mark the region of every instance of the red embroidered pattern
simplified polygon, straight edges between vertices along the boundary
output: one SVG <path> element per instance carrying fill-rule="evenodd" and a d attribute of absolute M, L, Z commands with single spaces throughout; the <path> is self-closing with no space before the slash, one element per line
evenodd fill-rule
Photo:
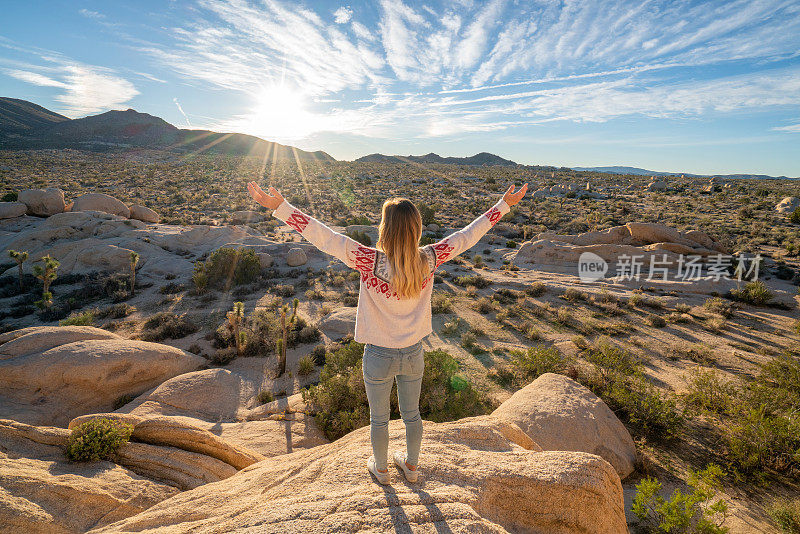
<path fill-rule="evenodd" d="M 301 233 L 306 227 L 310 221 L 308 217 L 301 212 L 299 210 L 295 209 L 285 222 L 297 231 Z"/>
<path fill-rule="evenodd" d="M 493 227 L 497 221 L 502 217 L 502 215 L 499 209 L 495 207 L 493 207 L 484 214 L 489 220 Z"/>
<path fill-rule="evenodd" d="M 355 259 L 355 267 L 361 274 L 361 280 L 368 289 L 372 289 L 388 298 L 393 297 L 399 298 L 395 291 L 390 288 L 389 284 L 374 275 L 374 270 L 376 258 L 376 251 L 368 247 L 358 245 L 354 253 Z"/>
<path fill-rule="evenodd" d="M 454 246 L 449 245 L 448 243 L 443 241 L 432 246 L 436 255 L 436 261 L 435 268 L 437 268 L 443 263 L 449 259 L 450 253 L 454 250 Z"/>

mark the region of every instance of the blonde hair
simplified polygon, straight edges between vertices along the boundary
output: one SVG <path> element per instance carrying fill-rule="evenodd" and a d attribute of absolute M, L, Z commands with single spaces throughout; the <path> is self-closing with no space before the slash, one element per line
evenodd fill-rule
<path fill-rule="evenodd" d="M 422 232 L 422 219 L 420 213 L 414 204 L 408 198 L 393 198 L 385 201 L 382 208 L 382 217 L 379 227 L 379 234 L 377 247 L 385 252 L 392 268 L 392 284 L 393 288 L 400 298 L 413 298 L 419 296 L 423 282 L 428 272 L 428 265 L 419 248 L 419 243 Z"/>

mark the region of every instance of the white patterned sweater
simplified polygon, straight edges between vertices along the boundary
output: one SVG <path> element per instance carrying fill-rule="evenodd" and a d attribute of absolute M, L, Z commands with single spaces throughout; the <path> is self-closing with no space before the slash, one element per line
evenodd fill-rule
<path fill-rule="evenodd" d="M 509 205 L 502 199 L 466 227 L 449 235 L 438 242 L 421 247 L 427 258 L 430 270 L 423 284 L 421 294 L 416 298 L 401 300 L 391 286 L 391 268 L 385 253 L 375 248 L 365 246 L 347 236 L 333 230 L 314 218 L 302 212 L 285 200 L 273 212 L 274 216 L 293 228 L 320 250 L 339 259 L 348 266 L 360 272 L 360 288 L 356 316 L 354 339 L 358 342 L 393 348 L 407 347 L 414 344 L 432 332 L 431 301 L 434 271 L 443 263 L 474 246 L 485 233 L 503 216 L 510 211 Z"/>

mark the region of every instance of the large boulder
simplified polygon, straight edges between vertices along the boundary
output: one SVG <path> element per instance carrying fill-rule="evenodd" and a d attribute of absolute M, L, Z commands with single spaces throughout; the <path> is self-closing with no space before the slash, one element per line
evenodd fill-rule
<path fill-rule="evenodd" d="M 636 456 L 635 445 L 627 429 L 604 402 L 588 389 L 566 376 L 550 373 L 546 373 L 518 391 L 493 412 L 493 416 L 505 421 L 515 423 L 545 450 L 582 451 L 601 456 L 612 465 L 620 477 L 624 478 L 633 472 Z"/>
<path fill-rule="evenodd" d="M 18 201 L 26 204 L 28 215 L 44 216 L 48 216 L 64 212 L 66 206 L 64 198 L 64 191 L 58 188 L 49 188 L 45 189 L 31 189 L 23 190 L 18 193 Z"/>
<path fill-rule="evenodd" d="M 304 265 L 308 260 L 307 256 L 304 250 L 300 248 L 294 247 L 289 250 L 286 255 L 286 261 L 287 265 L 292 267 Z"/>
<path fill-rule="evenodd" d="M 74 199 L 72 206 L 71 211 L 75 212 L 80 211 L 98 211 L 121 216 L 128 218 L 130 215 L 130 210 L 126 204 L 112 196 L 102 193 L 86 193 Z"/>
<path fill-rule="evenodd" d="M 354 334 L 356 314 L 356 307 L 343 307 L 325 317 L 319 324 L 320 329 L 330 340 L 338 340 L 350 334 Z"/>
<path fill-rule="evenodd" d="M 174 376 L 196 369 L 205 362 L 203 358 L 173 347 L 156 343 L 115 338 L 96 339 L 94 329 L 85 332 L 86 338 L 69 342 L 70 336 L 79 337 L 85 334 L 75 332 L 72 327 L 50 327 L 52 332 L 31 331 L 0 345 L 3 356 L 0 360 L 0 413 L 15 420 L 32 424 L 65 425 L 73 418 L 81 414 L 109 411 L 122 396 L 139 394 Z M 61 340 L 67 340 L 61 344 L 50 346 Z"/>
<path fill-rule="evenodd" d="M 0 420 L 0 529 L 5 533 L 70 533 L 85 532 L 92 528 L 101 527 L 141 512 L 161 501 L 180 492 L 178 488 L 166 483 L 147 479 L 124 467 L 108 461 L 82 462 L 68 462 L 63 451 L 69 430 L 51 427 L 35 427 L 8 420 Z"/>
<path fill-rule="evenodd" d="M 160 222 L 160 215 L 152 209 L 136 204 L 130 206 L 129 218 L 142 221 L 148 223 L 156 223 Z"/>
<path fill-rule="evenodd" d="M 791 213 L 795 211 L 800 205 L 800 198 L 794 197 L 785 197 L 776 205 L 775 210 L 779 213 Z"/>
<path fill-rule="evenodd" d="M 25 215 L 27 210 L 27 206 L 21 202 L 17 201 L 15 202 L 0 202 L 0 219 L 6 219 L 19 217 Z"/>
<path fill-rule="evenodd" d="M 436 424 L 427 421 L 421 454 L 421 481 L 408 485 L 397 470 L 391 466 L 392 487 L 378 485 L 366 470 L 366 459 L 372 454 L 368 427 L 361 428 L 334 442 L 307 450 L 267 459 L 243 469 L 236 476 L 177 495 L 140 514 L 93 531 L 100 532 L 156 531 L 185 532 L 202 530 L 278 532 L 285 533 L 435 531 L 436 525 L 445 525 L 450 532 L 525 532 L 618 534 L 626 531 L 621 482 L 613 468 L 599 456 L 582 452 L 551 451 L 542 453 L 527 440 L 517 443 L 514 437 L 523 435 L 489 416 Z M 402 449 L 405 444 L 405 431 L 401 420 L 389 424 L 390 450 Z"/>

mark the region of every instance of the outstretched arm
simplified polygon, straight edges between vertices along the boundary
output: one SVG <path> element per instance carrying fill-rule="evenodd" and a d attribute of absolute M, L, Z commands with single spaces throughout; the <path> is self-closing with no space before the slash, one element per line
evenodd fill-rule
<path fill-rule="evenodd" d="M 447 261 L 474 246 L 486 232 L 494 226 L 504 215 L 510 211 L 510 207 L 518 203 L 526 193 L 528 184 L 526 183 L 515 193 L 513 183 L 501 199 L 487 211 L 464 228 L 451 234 L 438 242 L 428 246 L 432 248 L 436 256 L 436 262 L 434 270 Z"/>
<path fill-rule="evenodd" d="M 263 206 L 273 210 L 272 215 L 298 231 L 302 236 L 322 251 L 336 257 L 352 268 L 358 268 L 358 261 L 359 253 L 366 253 L 371 250 L 345 235 L 336 232 L 318 220 L 304 213 L 286 201 L 274 187 L 270 187 L 270 194 L 266 193 L 254 182 L 249 182 L 248 191 L 255 201 Z"/>

